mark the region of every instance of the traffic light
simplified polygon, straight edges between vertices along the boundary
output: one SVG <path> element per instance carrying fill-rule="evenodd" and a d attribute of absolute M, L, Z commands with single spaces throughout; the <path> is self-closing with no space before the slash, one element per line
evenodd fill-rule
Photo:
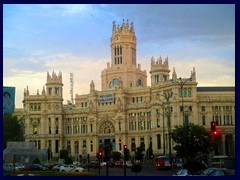
<path fill-rule="evenodd" d="M 217 131 L 216 130 L 216 123 L 213 121 L 211 121 L 211 132 Z"/>
<path fill-rule="evenodd" d="M 101 150 L 98 154 L 99 158 L 103 157 L 102 156 L 102 154 Z"/>
<path fill-rule="evenodd" d="M 126 159 L 128 151 L 128 146 L 126 145 L 124 145 L 124 158 Z"/>

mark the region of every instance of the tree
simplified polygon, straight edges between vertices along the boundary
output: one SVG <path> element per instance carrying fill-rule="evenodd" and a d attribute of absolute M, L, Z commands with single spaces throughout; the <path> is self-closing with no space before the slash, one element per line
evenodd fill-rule
<path fill-rule="evenodd" d="M 144 154 L 143 155 L 143 150 L 142 146 L 141 146 L 137 148 L 135 154 L 136 161 L 137 160 L 141 160 L 142 162 L 143 158 Z"/>
<path fill-rule="evenodd" d="M 22 125 L 20 121 L 18 120 L 16 116 L 12 116 L 12 114 L 4 114 L 3 123 L 3 140 L 4 150 L 7 146 L 7 142 L 14 141 L 23 141 L 23 136 Z"/>
<path fill-rule="evenodd" d="M 177 155 L 187 158 L 193 158 L 199 155 L 206 154 L 210 153 L 213 149 L 213 142 L 212 140 L 210 131 L 206 130 L 203 126 L 191 124 L 187 125 L 181 126 L 175 126 L 175 129 L 171 132 L 171 137 L 176 144 L 174 148 L 173 149 L 177 151 Z"/>
<path fill-rule="evenodd" d="M 67 159 L 68 155 L 68 151 L 66 150 L 60 150 L 60 159 L 65 159 L 63 160 Z"/>
<path fill-rule="evenodd" d="M 113 151 L 115 152 L 112 152 L 111 158 L 112 157 L 114 161 L 119 161 L 121 158 L 121 153 L 117 151 Z"/>
<path fill-rule="evenodd" d="M 35 164 L 40 164 L 40 162 L 39 158 L 35 158 L 32 163 Z"/>
<path fill-rule="evenodd" d="M 151 146 L 147 149 L 146 154 L 147 159 L 152 159 L 153 155 L 153 153 L 152 146 Z"/>

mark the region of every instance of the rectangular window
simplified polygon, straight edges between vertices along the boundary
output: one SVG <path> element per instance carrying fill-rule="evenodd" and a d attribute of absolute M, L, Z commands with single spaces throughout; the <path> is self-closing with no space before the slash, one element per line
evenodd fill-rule
<path fill-rule="evenodd" d="M 188 115 L 184 115 L 184 123 L 187 124 L 189 123 Z"/>
<path fill-rule="evenodd" d="M 187 95 L 187 92 L 184 88 L 184 97 L 188 96 Z"/>
<path fill-rule="evenodd" d="M 49 126 L 49 134 L 51 134 L 51 126 Z"/>
<path fill-rule="evenodd" d="M 182 97 L 182 91 L 180 89 L 179 94 L 179 96 Z"/>
<path fill-rule="evenodd" d="M 157 127 L 160 127 L 160 118 L 157 118 Z"/>
<path fill-rule="evenodd" d="M 157 134 L 157 148 L 160 149 L 161 149 L 161 135 L 159 134 Z"/>
<path fill-rule="evenodd" d="M 182 113 L 183 109 L 183 106 L 180 106 L 180 110 Z"/>
<path fill-rule="evenodd" d="M 204 112 L 205 112 L 205 106 L 201 106 L 201 111 Z"/>
<path fill-rule="evenodd" d="M 206 121 L 205 116 L 202 116 L 202 125 L 206 125 Z"/>
<path fill-rule="evenodd" d="M 59 88 L 57 87 L 55 87 L 55 94 L 58 95 L 59 95 Z"/>
<path fill-rule="evenodd" d="M 145 147 L 144 138 L 141 138 L 140 140 L 141 144 L 140 145 L 145 152 Z"/>
<path fill-rule="evenodd" d="M 33 128 L 33 134 L 37 134 L 38 129 L 37 128 L 35 125 Z"/>
<path fill-rule="evenodd" d="M 91 144 L 90 149 L 91 147 L 91 152 L 93 152 L 93 144 Z"/>
<path fill-rule="evenodd" d="M 54 127 L 56 128 L 56 132 L 55 130 L 56 134 L 58 134 L 58 126 Z"/>
<path fill-rule="evenodd" d="M 51 95 L 52 93 L 52 88 L 47 89 L 49 90 L 48 94 Z"/>
<path fill-rule="evenodd" d="M 57 139 L 55 142 L 55 153 L 58 153 L 59 149 L 59 141 Z"/>
<path fill-rule="evenodd" d="M 192 111 L 192 106 L 189 106 L 189 111 Z"/>
<path fill-rule="evenodd" d="M 93 126 L 94 125 L 90 124 L 90 132 L 93 132 Z"/>

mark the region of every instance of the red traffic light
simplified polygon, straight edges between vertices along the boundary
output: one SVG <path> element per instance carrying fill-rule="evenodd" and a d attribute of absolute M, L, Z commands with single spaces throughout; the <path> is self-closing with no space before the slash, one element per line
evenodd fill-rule
<path fill-rule="evenodd" d="M 102 156 L 102 152 L 99 152 L 99 156 Z"/>
<path fill-rule="evenodd" d="M 124 149 L 127 149 L 128 148 L 127 145 L 124 145 Z"/>

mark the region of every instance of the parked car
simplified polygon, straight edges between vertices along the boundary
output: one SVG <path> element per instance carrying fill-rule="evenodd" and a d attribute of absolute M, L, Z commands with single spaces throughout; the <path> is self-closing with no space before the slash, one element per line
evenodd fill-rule
<path fill-rule="evenodd" d="M 65 165 L 63 164 L 56 164 L 58 165 L 54 165 L 51 170 L 55 171 L 59 171 L 61 166 Z"/>
<path fill-rule="evenodd" d="M 25 166 L 19 163 L 14 163 L 16 164 L 12 163 L 7 163 L 3 164 L 3 170 L 6 171 L 13 171 L 15 168 L 15 172 L 16 171 L 24 170 Z"/>
<path fill-rule="evenodd" d="M 116 161 L 115 163 L 115 167 L 122 167 L 123 165 L 124 164 L 120 161 Z"/>
<path fill-rule="evenodd" d="M 97 161 L 91 161 L 88 165 L 89 168 L 98 168 L 99 166 L 99 162 Z M 100 165 L 100 167 L 101 167 L 101 166 Z"/>
<path fill-rule="evenodd" d="M 208 176 L 235 176 L 235 170 L 231 169 L 220 168 L 216 169 L 211 172 L 210 172 Z"/>
<path fill-rule="evenodd" d="M 108 163 L 108 167 L 114 167 L 115 165 L 115 163 L 110 161 Z"/>
<path fill-rule="evenodd" d="M 126 161 L 126 167 L 132 167 L 133 165 L 131 161 Z M 122 167 L 124 167 L 124 163 L 123 161 Z"/>
<path fill-rule="evenodd" d="M 203 174 L 200 172 L 192 172 L 186 169 L 180 169 L 179 171 L 172 175 L 175 176 L 200 176 Z"/>
<path fill-rule="evenodd" d="M 102 162 L 101 161 L 100 166 L 106 166 L 106 162 Z"/>
<path fill-rule="evenodd" d="M 202 174 L 205 176 L 209 176 L 210 173 L 218 169 L 219 168 L 210 167 L 212 168 L 208 168 L 204 170 Z"/>
<path fill-rule="evenodd" d="M 32 164 L 30 165 L 25 166 L 25 170 L 30 170 L 28 171 L 35 170 L 39 170 L 42 171 L 40 170 L 44 171 L 49 169 L 39 164 Z"/>
<path fill-rule="evenodd" d="M 69 171 L 76 172 L 83 172 L 84 170 L 85 169 L 81 167 L 77 167 L 71 164 L 67 165 L 64 165 L 60 167 L 60 171 L 66 171 L 71 172 Z"/>

